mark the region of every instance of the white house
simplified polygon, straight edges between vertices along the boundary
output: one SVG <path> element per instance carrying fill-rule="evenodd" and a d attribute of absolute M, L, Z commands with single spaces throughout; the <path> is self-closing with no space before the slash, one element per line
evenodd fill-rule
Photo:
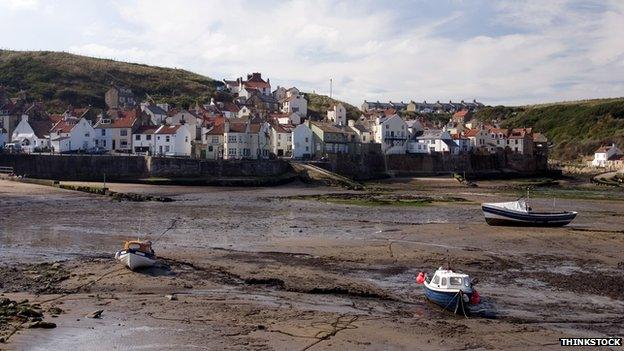
<path fill-rule="evenodd" d="M 224 143 L 224 124 L 219 124 L 214 126 L 209 130 L 202 135 L 202 144 L 206 145 L 206 159 L 223 159 Z"/>
<path fill-rule="evenodd" d="M 375 142 L 380 143 L 382 147 L 382 151 L 386 154 L 404 154 L 407 148 L 408 133 L 407 125 L 403 119 L 395 113 L 393 115 L 381 117 L 377 117 L 373 126 Z"/>
<path fill-rule="evenodd" d="M 268 123 L 252 123 L 249 120 L 244 123 L 237 122 L 231 123 L 227 119 L 223 126 L 223 142 L 224 140 L 223 155 L 223 159 L 264 159 L 269 158 L 270 146 L 270 127 Z"/>
<path fill-rule="evenodd" d="M 408 120 L 405 122 L 407 126 L 409 133 L 410 138 L 414 138 L 421 135 L 424 131 L 423 125 L 422 124 L 419 120 L 415 119 L 413 120 Z"/>
<path fill-rule="evenodd" d="M 622 151 L 614 144 L 607 146 L 602 146 L 594 152 L 594 158 L 591 164 L 596 167 L 606 167 L 609 160 L 621 155 L 622 155 Z"/>
<path fill-rule="evenodd" d="M 63 153 L 89 149 L 95 147 L 95 130 L 85 118 L 77 118 L 66 115 L 66 116 L 55 124 L 50 131 L 50 145 L 54 152 Z"/>
<path fill-rule="evenodd" d="M 290 124 L 295 126 L 301 124 L 302 120 L 301 116 L 297 113 L 293 113 L 287 114 L 288 113 L 284 113 L 280 114 L 274 114 L 270 116 L 280 124 Z"/>
<path fill-rule="evenodd" d="M 192 136 L 192 140 L 201 140 L 201 129 L 203 122 L 203 118 L 187 110 L 181 110 L 168 118 L 167 116 L 166 123 L 169 125 L 175 125 L 186 124 Z"/>
<path fill-rule="evenodd" d="M 28 115 L 23 115 L 21 120 L 14 129 L 11 138 L 11 142 L 19 142 L 23 151 L 29 153 L 41 149 L 48 148 L 50 147 L 49 140 L 49 133 L 52 126 L 51 122 L 46 120 L 33 120 L 29 121 Z"/>
<path fill-rule="evenodd" d="M 155 148 L 155 140 L 154 135 L 161 126 L 141 126 L 136 129 L 132 136 L 132 153 L 138 154 L 153 155 Z"/>
<path fill-rule="evenodd" d="M 338 125 L 347 125 L 346 110 L 344 106 L 340 103 L 336 104 L 334 104 L 331 109 L 327 111 L 327 119 L 332 123 Z"/>
<path fill-rule="evenodd" d="M 429 153 L 434 152 L 438 152 L 456 154 L 459 152 L 459 147 L 453 140 L 449 132 L 448 131 L 434 130 L 426 130 L 423 135 L 416 138 L 417 142 L 426 145 L 429 151 Z"/>
<path fill-rule="evenodd" d="M 490 142 L 490 137 L 489 133 L 485 130 L 481 128 L 476 128 L 474 129 L 470 129 L 464 132 L 464 136 L 470 140 L 471 149 L 487 149 Z"/>
<path fill-rule="evenodd" d="M 270 140 L 271 146 L 271 152 L 277 156 L 280 157 L 286 156 L 290 157 L 292 154 L 292 131 L 295 127 L 293 125 L 285 124 L 273 123 L 270 130 L 271 132 Z"/>
<path fill-rule="evenodd" d="M 372 129 L 367 123 L 359 122 L 357 123 L 353 120 L 349 120 L 348 123 L 350 129 L 356 136 L 356 141 L 362 143 L 374 143 L 375 141 L 374 134 Z"/>
<path fill-rule="evenodd" d="M 242 105 L 237 114 L 237 118 L 241 118 L 252 115 L 251 114 L 251 110 L 248 106 Z"/>
<path fill-rule="evenodd" d="M 307 124 L 298 124 L 292 131 L 292 143 L 293 147 L 292 154 L 292 158 L 299 159 L 305 158 L 309 158 L 313 155 L 314 151 L 314 147 L 313 143 L 314 141 L 313 132 Z"/>
<path fill-rule="evenodd" d="M 297 113 L 304 117 L 307 116 L 307 101 L 303 95 L 298 93 L 298 91 L 295 93 L 288 89 L 287 93 L 287 97 L 281 101 L 282 105 L 281 111 L 284 113 Z"/>
<path fill-rule="evenodd" d="M 191 141 L 193 140 L 193 136 L 187 124 L 179 124 L 177 125 L 161 125 L 154 133 L 153 138 L 155 138 L 154 143 L 154 154 L 168 156 L 190 156 L 192 149 Z"/>

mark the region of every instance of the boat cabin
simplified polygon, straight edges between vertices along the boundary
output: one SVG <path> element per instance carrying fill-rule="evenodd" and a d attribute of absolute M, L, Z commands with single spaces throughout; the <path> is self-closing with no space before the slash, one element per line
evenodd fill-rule
<path fill-rule="evenodd" d="M 466 274 L 456 273 L 451 270 L 445 270 L 440 267 L 435 273 L 428 285 L 433 288 L 456 290 L 460 289 L 465 292 L 471 292 L 471 282 L 470 277 Z"/>
<path fill-rule="evenodd" d="M 137 251 L 150 254 L 153 254 L 154 252 L 151 245 L 152 245 L 151 241 L 125 241 L 124 246 L 124 250 L 129 251 Z"/>

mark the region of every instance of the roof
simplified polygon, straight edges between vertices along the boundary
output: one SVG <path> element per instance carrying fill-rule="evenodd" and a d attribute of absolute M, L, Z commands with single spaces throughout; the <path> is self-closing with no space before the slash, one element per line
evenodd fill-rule
<path fill-rule="evenodd" d="M 151 104 L 146 106 L 146 109 L 150 111 L 151 113 L 156 114 L 162 115 L 166 115 L 167 113 L 165 110 L 160 107 L 156 105 Z"/>
<path fill-rule="evenodd" d="M 543 143 L 547 142 L 548 140 L 543 134 L 539 133 L 535 132 L 537 133 L 533 133 L 533 138 L 534 142 Z"/>
<path fill-rule="evenodd" d="M 137 130 L 133 133 L 136 134 L 154 134 L 160 126 L 141 126 L 137 128 Z"/>
<path fill-rule="evenodd" d="M 351 127 L 354 129 L 356 129 L 361 132 L 371 132 L 371 129 L 367 126 L 363 124 L 359 123 Z"/>
<path fill-rule="evenodd" d="M 181 125 L 164 125 L 160 127 L 154 134 L 176 134 L 178 130 L 183 126 Z"/>
<path fill-rule="evenodd" d="M 342 128 L 333 124 L 324 122 L 311 122 L 311 124 L 315 126 L 325 133 L 339 133 L 348 134 L 352 134 L 354 133 L 350 131 L 345 128 Z"/>
<path fill-rule="evenodd" d="M 37 137 L 41 139 L 46 137 L 49 133 L 52 127 L 52 125 L 51 121 L 41 120 L 29 120 L 28 122 Z"/>
<path fill-rule="evenodd" d="M 236 123 L 229 123 L 229 133 L 245 133 L 247 129 L 247 123 L 242 123 L 238 122 Z M 261 126 L 261 124 L 257 123 L 250 123 L 250 133 L 256 134 L 260 132 Z"/>
<path fill-rule="evenodd" d="M 456 118 L 462 118 L 469 114 L 471 112 L 467 109 L 463 109 L 463 110 L 458 111 L 453 114 L 453 117 Z"/>
<path fill-rule="evenodd" d="M 74 126 L 81 120 L 75 117 L 69 117 L 61 120 L 54 125 L 50 131 L 50 132 L 61 133 L 70 133 Z"/>
<path fill-rule="evenodd" d="M 476 137 L 479 133 L 482 130 L 476 129 L 468 129 L 464 134 L 465 137 Z"/>
<path fill-rule="evenodd" d="M 224 124 L 217 124 L 210 130 L 205 134 L 209 135 L 223 135 L 224 133 Z"/>
<path fill-rule="evenodd" d="M 223 111 L 233 112 L 234 113 L 239 112 L 240 109 L 235 103 L 231 102 L 223 102 L 221 109 Z"/>
<path fill-rule="evenodd" d="M 417 139 L 442 139 L 441 136 L 444 132 L 445 131 L 439 130 L 425 130 L 422 135 L 417 137 Z"/>
<path fill-rule="evenodd" d="M 608 145 L 606 146 L 602 146 L 594 152 L 597 153 L 607 153 L 610 149 L 614 147 L 613 145 Z"/>
<path fill-rule="evenodd" d="M 294 125 L 290 124 L 282 124 L 274 123 L 270 126 L 278 133 L 290 133 L 295 127 Z"/>

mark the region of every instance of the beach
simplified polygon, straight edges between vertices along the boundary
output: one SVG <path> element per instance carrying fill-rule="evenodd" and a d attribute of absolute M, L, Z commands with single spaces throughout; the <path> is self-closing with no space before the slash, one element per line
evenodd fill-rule
<path fill-rule="evenodd" d="M 200 349 L 255 350 L 309 350 L 558 349 L 560 337 L 624 336 L 624 193 L 617 190 L 564 181 L 532 190 L 534 206 L 579 211 L 579 215 L 568 227 L 556 228 L 487 226 L 480 209 L 481 202 L 511 201 L 524 194 L 523 181 L 480 181 L 477 187 L 467 187 L 448 177 L 400 178 L 368 183 L 362 192 L 295 182 L 277 187 L 247 188 L 106 184 L 111 190 L 172 198 L 174 202 L 142 201 L 115 201 L 110 197 L 0 179 L 0 266 L 0 290 L 7 299 L 39 304 L 46 320 L 56 323 L 56 329 L 18 329 L 0 348 L 20 350 Z M 454 315 L 427 301 L 415 278 L 421 271 L 429 272 L 446 265 L 480 279 L 476 287 L 483 299 L 470 316 Z M 124 239 L 151 239 L 160 264 L 145 271 L 131 272 L 113 259 L 114 253 L 122 247 Z M 1 331 L 7 336 L 16 326 L 9 325 Z M 85 317 L 101 309 L 99 318 Z"/>

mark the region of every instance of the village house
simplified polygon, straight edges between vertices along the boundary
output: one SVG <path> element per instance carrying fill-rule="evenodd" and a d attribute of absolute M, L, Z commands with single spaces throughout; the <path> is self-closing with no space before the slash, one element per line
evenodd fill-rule
<path fill-rule="evenodd" d="M 270 139 L 271 147 L 271 152 L 275 155 L 279 157 L 283 157 L 285 156 L 290 157 L 292 154 L 292 132 L 294 128 L 294 125 L 274 123 L 272 123 L 270 131 L 271 131 Z"/>
<path fill-rule="evenodd" d="M 254 92 L 258 92 L 263 95 L 272 95 L 271 90 L 270 81 L 268 78 L 266 81 L 262 78 L 261 73 L 256 72 L 247 75 L 247 80 L 243 80 L 242 77 L 234 81 L 224 80 L 225 85 L 230 92 L 237 94 L 239 98 L 248 99 Z"/>
<path fill-rule="evenodd" d="M 278 111 L 279 105 L 278 101 L 271 95 L 261 94 L 257 92 L 253 92 L 249 97 L 244 103 L 244 105 L 250 108 L 251 112 L 265 116 Z"/>
<path fill-rule="evenodd" d="M 205 151 L 205 158 L 214 160 L 219 159 L 223 159 L 224 141 L 224 131 L 225 123 L 221 123 L 214 126 L 209 130 L 203 134 L 202 139 L 202 144 L 206 146 Z"/>
<path fill-rule="evenodd" d="M 614 144 L 610 144 L 612 145 L 602 146 L 594 152 L 594 158 L 591 164 L 595 167 L 608 167 L 610 162 L 611 161 L 619 159 L 623 154 L 621 150 Z"/>
<path fill-rule="evenodd" d="M 179 124 L 177 125 L 162 125 L 155 131 L 153 136 L 154 142 L 153 150 L 155 155 L 162 156 L 190 156 L 192 151 L 192 142 L 194 130 L 185 124 Z"/>
<path fill-rule="evenodd" d="M 150 117 L 150 121 L 152 125 L 160 125 L 166 122 L 168 115 L 167 111 L 161 107 L 155 104 L 149 103 L 141 103 L 141 111 L 145 113 Z"/>
<path fill-rule="evenodd" d="M 285 91 L 285 97 L 280 100 L 279 101 L 281 105 L 280 111 L 284 113 L 298 113 L 300 116 L 305 117 L 307 116 L 307 101 L 304 96 L 298 89 L 293 87 Z"/>
<path fill-rule="evenodd" d="M 419 120 L 415 119 L 411 120 L 409 120 L 405 121 L 409 134 L 409 138 L 412 139 L 418 136 L 422 135 L 423 131 L 424 133 L 424 128 L 422 124 Z"/>
<path fill-rule="evenodd" d="M 155 155 L 155 140 L 154 135 L 161 125 L 145 125 L 137 127 L 132 136 L 132 152 L 136 154 L 151 155 Z"/>
<path fill-rule="evenodd" d="M 331 123 L 313 121 L 315 122 L 309 122 L 309 126 L 313 133 L 314 137 L 314 145 L 317 147 L 314 153 L 316 157 L 322 157 L 327 154 L 333 154 L 348 153 L 352 151 L 350 148 L 355 141 L 355 133 L 343 126 L 343 127 L 335 125 Z"/>
<path fill-rule="evenodd" d="M 292 154 L 292 158 L 299 159 L 307 159 L 311 158 L 315 150 L 314 145 L 314 137 L 313 133 L 308 124 L 303 123 L 296 126 L 292 131 L 292 143 L 293 147 Z"/>
<path fill-rule="evenodd" d="M 302 123 L 302 119 L 299 113 L 292 113 L 288 114 L 286 113 L 283 113 L 279 114 L 274 114 L 270 115 L 270 120 L 276 121 L 280 124 L 287 124 L 298 125 Z"/>
<path fill-rule="evenodd" d="M 270 127 L 268 123 L 253 123 L 249 120 L 243 123 L 237 122 L 231 123 L 227 119 L 223 125 L 223 159 L 265 159 L 269 158 L 270 148 Z"/>
<path fill-rule="evenodd" d="M 347 121 L 346 110 L 344 106 L 340 103 L 332 105 L 332 106 L 327 112 L 327 120 L 332 123 L 336 125 L 347 125 Z"/>
<path fill-rule="evenodd" d="M 472 149 L 471 143 L 469 138 L 465 137 L 462 133 L 457 133 L 455 134 L 451 134 L 453 141 L 457 144 L 459 152 L 462 153 L 467 153 L 471 151 Z"/>
<path fill-rule="evenodd" d="M 23 151 L 23 152 L 30 153 L 46 149 L 50 147 L 49 139 L 52 123 L 48 120 L 31 120 L 28 115 L 23 115 L 21 120 L 14 129 L 10 139 L 10 142 L 19 143 Z"/>
<path fill-rule="evenodd" d="M 110 110 L 98 120 L 94 127 L 95 131 L 95 146 L 111 151 L 126 153 L 131 153 L 133 149 L 132 142 L 132 136 L 134 131 L 140 126 L 148 123 L 149 116 L 143 117 L 138 109 L 132 109 L 130 110 Z"/>
<path fill-rule="evenodd" d="M 463 109 L 456 112 L 452 115 L 451 121 L 456 124 L 461 125 L 465 124 L 466 123 L 472 119 L 472 112 L 468 109 Z"/>
<path fill-rule="evenodd" d="M 464 132 L 464 136 L 470 140 L 470 145 L 472 150 L 477 150 L 488 151 L 488 144 L 490 137 L 489 133 L 485 129 L 481 128 L 473 128 L 475 129 L 470 129 Z"/>
<path fill-rule="evenodd" d="M 407 147 L 407 141 L 409 137 L 409 133 L 407 129 L 407 125 L 403 119 L 397 114 L 390 115 L 377 117 L 373 126 L 374 137 L 376 142 L 381 144 L 384 154 L 405 154 Z"/>
<path fill-rule="evenodd" d="M 179 110 L 170 111 L 169 114 L 170 115 L 166 120 L 166 124 L 171 125 L 179 125 L 183 124 L 187 125 L 188 129 L 191 133 L 192 140 L 201 140 L 201 133 L 202 127 L 204 123 L 204 119 L 193 112 L 188 110 L 183 109 Z"/>
<path fill-rule="evenodd" d="M 532 155 L 534 152 L 534 144 L 532 132 L 531 128 L 515 128 L 510 130 L 507 144 L 510 150 L 517 153 L 524 154 Z"/>
<path fill-rule="evenodd" d="M 348 120 L 348 125 L 351 130 L 355 135 L 356 142 L 363 143 L 375 143 L 374 134 L 372 128 L 368 123 L 357 121 L 352 120 Z"/>
<path fill-rule="evenodd" d="M 456 144 L 448 131 L 436 130 L 427 130 L 420 136 L 416 137 L 416 141 L 421 144 L 425 144 L 428 149 L 429 153 L 437 152 L 441 153 L 445 153 L 456 154 L 460 152 L 458 145 Z M 414 150 L 414 146 L 410 150 Z"/>
<path fill-rule="evenodd" d="M 489 142 L 493 147 L 505 149 L 509 143 L 508 137 L 509 133 L 509 129 L 492 127 L 488 129 L 489 135 Z"/>
<path fill-rule="evenodd" d="M 85 151 L 93 148 L 95 144 L 95 131 L 87 119 L 65 115 L 64 118 L 59 121 L 51 128 L 49 136 L 51 149 L 55 152 L 60 153 L 80 151 Z"/>
<path fill-rule="evenodd" d="M 135 97 L 132 91 L 128 88 L 112 85 L 109 89 L 105 94 L 105 103 L 109 109 L 126 108 L 133 107 L 137 105 Z"/>
<path fill-rule="evenodd" d="M 5 144 L 7 143 L 9 139 L 7 131 L 3 128 L 0 127 L 0 148 L 4 148 Z"/>

